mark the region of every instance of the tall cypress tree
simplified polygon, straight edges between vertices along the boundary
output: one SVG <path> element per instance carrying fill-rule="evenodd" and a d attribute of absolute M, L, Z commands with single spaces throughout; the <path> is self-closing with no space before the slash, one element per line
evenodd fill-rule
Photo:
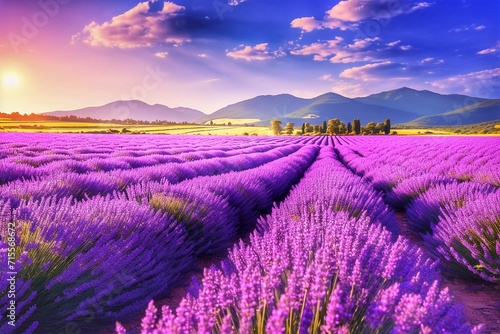
<path fill-rule="evenodd" d="M 355 119 L 354 118 L 353 123 L 354 130 L 357 136 L 358 135 L 361 133 L 361 124 L 359 119 Z"/>
<path fill-rule="evenodd" d="M 352 126 L 350 122 L 348 122 L 347 127 L 347 132 L 349 135 L 352 131 Z"/>
<path fill-rule="evenodd" d="M 386 120 L 385 118 L 384 125 L 384 131 L 385 135 L 388 135 L 390 133 L 391 127 L 391 123 L 389 118 L 387 118 Z"/>
<path fill-rule="evenodd" d="M 305 134 L 305 123 L 303 123 L 302 126 L 302 134 Z"/>

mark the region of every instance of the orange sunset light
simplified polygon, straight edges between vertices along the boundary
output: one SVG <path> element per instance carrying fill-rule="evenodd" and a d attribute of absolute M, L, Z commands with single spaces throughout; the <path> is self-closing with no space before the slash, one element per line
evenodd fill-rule
<path fill-rule="evenodd" d="M 2 75 L 2 84 L 4 88 L 10 89 L 14 89 L 19 88 L 22 84 L 21 76 L 18 73 L 14 72 L 7 72 Z"/>

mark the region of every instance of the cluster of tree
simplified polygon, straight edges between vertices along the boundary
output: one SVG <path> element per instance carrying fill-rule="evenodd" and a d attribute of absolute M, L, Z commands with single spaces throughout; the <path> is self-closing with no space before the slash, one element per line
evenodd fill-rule
<path fill-rule="evenodd" d="M 359 119 L 354 119 L 351 125 L 351 121 L 346 124 L 336 117 L 320 124 L 313 125 L 308 122 L 302 123 L 301 131 L 297 131 L 296 134 L 301 135 L 311 134 L 314 135 L 324 134 L 333 135 L 346 135 L 350 134 L 361 135 L 376 135 L 382 133 L 386 135 L 390 134 L 391 128 L 391 124 L 390 119 L 387 118 L 383 123 L 368 122 L 365 126 L 361 126 L 361 123 Z M 288 122 L 283 129 L 281 120 L 273 120 L 271 123 L 271 129 L 274 135 L 278 135 L 282 134 L 291 135 L 294 133 L 294 128 L 295 124 L 292 122 Z"/>
<path fill-rule="evenodd" d="M 72 122 L 100 123 L 113 124 L 136 125 L 191 125 L 196 123 L 182 122 L 175 122 L 163 120 L 148 121 L 128 119 L 122 120 L 115 119 L 107 120 L 96 119 L 89 117 L 79 117 L 71 115 L 69 116 L 58 116 L 39 114 L 32 113 L 30 114 L 21 114 L 18 112 L 8 113 L 4 113 L 0 112 L 0 118 L 8 119 L 12 121 L 49 121 Z"/>

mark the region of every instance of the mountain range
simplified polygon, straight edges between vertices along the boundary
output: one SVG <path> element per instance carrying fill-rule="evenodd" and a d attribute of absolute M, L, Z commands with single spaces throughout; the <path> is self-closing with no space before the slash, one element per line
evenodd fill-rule
<path fill-rule="evenodd" d="M 88 107 L 80 109 L 67 111 L 56 111 L 44 113 L 45 115 L 62 116 L 67 116 L 88 117 L 96 119 L 109 120 L 114 119 L 121 120 L 130 119 L 148 121 L 162 120 L 176 122 L 193 122 L 205 115 L 203 112 L 193 109 L 182 107 L 172 108 L 159 104 L 150 105 L 138 100 L 130 100 L 128 101 L 115 101 L 102 106 Z"/>
<path fill-rule="evenodd" d="M 63 116 L 71 115 L 104 119 L 131 119 L 152 121 L 157 120 L 204 123 L 222 121 L 230 121 L 234 124 L 252 119 L 259 125 L 268 125 L 272 119 L 280 119 L 283 123 L 292 122 L 299 124 L 306 122 L 317 124 L 332 118 L 338 118 L 346 123 L 358 117 L 364 125 L 368 122 L 382 122 L 389 117 L 392 123 L 404 123 L 417 126 L 435 126 L 464 125 L 482 122 L 500 120 L 500 99 L 485 99 L 456 94 L 444 95 L 426 90 L 417 90 L 405 87 L 398 89 L 356 98 L 349 98 L 331 92 L 308 99 L 296 97 L 288 94 L 258 96 L 253 98 L 229 105 L 209 115 L 197 110 L 182 107 L 172 108 L 160 104 L 149 105 L 141 101 L 116 101 L 100 107 L 92 107 L 69 111 L 58 111 L 46 113 L 50 115 Z"/>

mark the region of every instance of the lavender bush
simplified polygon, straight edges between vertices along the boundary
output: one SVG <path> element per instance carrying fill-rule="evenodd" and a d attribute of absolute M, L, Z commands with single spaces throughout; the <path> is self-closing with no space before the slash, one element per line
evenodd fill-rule
<path fill-rule="evenodd" d="M 453 182 L 452 183 L 432 185 L 428 190 L 413 200 L 408 206 L 406 210 L 410 223 L 411 229 L 420 233 L 432 233 L 431 227 L 438 223 L 440 215 L 448 214 L 464 206 L 469 202 L 481 199 L 488 194 L 496 191 L 496 188 L 492 186 L 474 182 L 465 182 L 461 183 Z"/>
<path fill-rule="evenodd" d="M 428 249 L 435 252 L 442 260 L 453 274 L 463 276 L 470 276 L 470 272 L 487 281 L 498 284 L 500 283 L 500 192 L 498 191 L 479 199 L 475 200 L 456 210 L 443 213 L 438 223 L 432 227 L 433 235 L 424 237 Z"/>

